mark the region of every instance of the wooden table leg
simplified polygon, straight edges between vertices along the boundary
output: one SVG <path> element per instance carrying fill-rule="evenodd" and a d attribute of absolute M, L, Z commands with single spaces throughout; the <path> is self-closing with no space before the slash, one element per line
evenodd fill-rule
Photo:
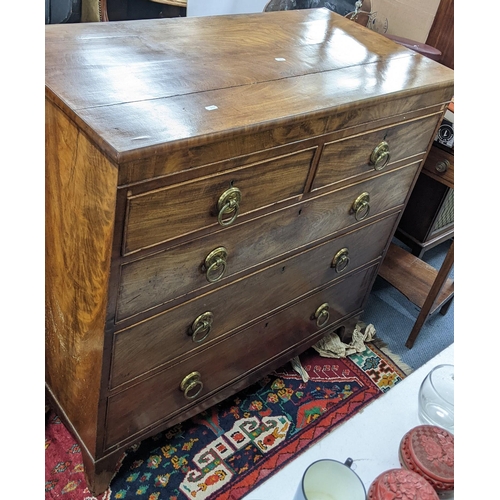
<path fill-rule="evenodd" d="M 405 345 L 411 349 L 423 325 L 427 319 L 436 299 L 444 285 L 450 272 L 454 262 L 454 241 L 452 241 L 450 248 L 449 248 L 444 261 L 440 268 L 435 280 L 423 305 Z"/>

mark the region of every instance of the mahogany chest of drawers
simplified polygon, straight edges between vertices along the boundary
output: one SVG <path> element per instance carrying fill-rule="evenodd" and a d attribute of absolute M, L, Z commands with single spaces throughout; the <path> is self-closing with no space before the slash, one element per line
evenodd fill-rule
<path fill-rule="evenodd" d="M 48 396 L 81 445 L 90 490 L 97 494 L 107 487 L 122 453 L 130 445 L 190 417 L 258 380 L 361 312 L 383 258 L 446 107 L 453 94 L 453 71 L 325 9 L 312 9 L 244 15 L 46 26 L 46 384 Z"/>

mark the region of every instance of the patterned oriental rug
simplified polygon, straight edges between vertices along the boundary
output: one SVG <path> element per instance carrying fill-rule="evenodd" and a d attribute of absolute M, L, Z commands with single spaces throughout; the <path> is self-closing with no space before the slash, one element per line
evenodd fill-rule
<path fill-rule="evenodd" d="M 406 375 L 385 353 L 369 342 L 365 351 L 339 359 L 321 357 L 312 349 L 301 355 L 300 361 L 310 378 L 306 384 L 289 363 L 256 384 L 193 418 L 139 444 L 128 450 L 119 470 L 105 493 L 98 500 L 138 499 L 151 500 L 238 500 L 339 425 L 401 381 Z M 80 449 L 56 414 L 49 412 L 45 443 L 46 499 L 95 500 L 86 487 Z"/>

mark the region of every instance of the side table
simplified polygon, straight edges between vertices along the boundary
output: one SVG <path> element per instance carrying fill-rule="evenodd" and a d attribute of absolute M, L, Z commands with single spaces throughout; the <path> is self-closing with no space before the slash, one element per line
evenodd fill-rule
<path fill-rule="evenodd" d="M 396 237 L 410 248 L 413 254 L 421 258 L 426 251 L 445 241 L 453 238 L 454 234 L 454 168 L 453 131 L 454 102 L 450 102 L 445 119 L 439 128 L 438 139 L 432 146 L 397 228 Z"/>
<path fill-rule="evenodd" d="M 454 173 L 454 160 L 453 151 L 443 146 L 433 145 L 431 149 L 411 195 L 404 213 L 399 223 L 396 233 L 396 237 L 408 246 L 416 257 L 422 258 L 426 251 L 454 237 L 454 191 L 453 187 Z"/>
<path fill-rule="evenodd" d="M 408 349 L 412 347 L 425 321 L 437 310 L 444 316 L 448 310 L 454 295 L 454 282 L 448 277 L 454 262 L 454 240 L 451 244 L 440 269 L 436 269 L 420 259 L 426 250 L 453 237 L 453 204 L 454 172 L 453 149 L 434 143 L 426 160 L 396 232 L 396 236 L 411 248 L 411 254 L 392 242 L 379 270 L 379 275 L 404 295 L 414 304 L 420 308 L 420 312 L 405 344 Z M 450 113 L 454 113 L 454 101 L 449 106 Z"/>

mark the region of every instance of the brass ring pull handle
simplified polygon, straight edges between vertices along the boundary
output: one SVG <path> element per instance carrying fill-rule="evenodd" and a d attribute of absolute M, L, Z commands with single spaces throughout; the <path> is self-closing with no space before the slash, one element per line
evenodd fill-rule
<path fill-rule="evenodd" d="M 435 170 L 439 173 L 445 173 L 448 169 L 450 167 L 450 163 L 449 160 L 445 159 L 443 160 L 438 162 L 435 166 Z"/>
<path fill-rule="evenodd" d="M 373 150 L 370 157 L 370 162 L 374 167 L 374 169 L 378 171 L 383 169 L 389 163 L 390 157 L 389 144 L 385 141 L 380 142 Z"/>
<path fill-rule="evenodd" d="M 212 283 L 219 281 L 223 276 L 227 267 L 227 252 L 226 248 L 222 247 L 218 247 L 209 254 L 205 259 L 204 265 L 206 272 L 206 277 L 209 282 Z"/>
<path fill-rule="evenodd" d="M 314 315 L 318 328 L 321 328 L 327 324 L 329 320 L 329 307 L 328 303 L 324 303 L 318 307 Z"/>
<path fill-rule="evenodd" d="M 191 331 L 192 341 L 197 343 L 201 342 L 207 338 L 210 333 L 213 321 L 213 312 L 207 311 L 199 316 L 195 319 L 191 326 Z"/>
<path fill-rule="evenodd" d="M 218 215 L 218 221 L 221 226 L 228 226 L 234 222 L 239 212 L 239 207 L 241 200 L 241 191 L 235 187 L 231 187 L 222 194 L 219 198 L 217 203 Z M 224 219 L 224 215 L 232 214 L 230 218 Z"/>
<path fill-rule="evenodd" d="M 350 261 L 348 248 L 343 248 L 337 252 L 334 257 L 332 262 L 332 266 L 337 273 L 342 273 L 347 267 Z"/>
<path fill-rule="evenodd" d="M 201 376 L 199 372 L 195 371 L 189 374 L 181 381 L 180 388 L 184 393 L 185 399 L 193 399 L 197 397 L 201 392 L 203 388 L 203 384 L 200 378 Z"/>
<path fill-rule="evenodd" d="M 370 206 L 369 204 L 370 200 L 370 196 L 368 192 L 364 192 L 359 196 L 357 197 L 352 206 L 352 210 L 354 211 L 355 217 L 358 222 L 366 218 L 369 214 L 370 210 Z"/>

